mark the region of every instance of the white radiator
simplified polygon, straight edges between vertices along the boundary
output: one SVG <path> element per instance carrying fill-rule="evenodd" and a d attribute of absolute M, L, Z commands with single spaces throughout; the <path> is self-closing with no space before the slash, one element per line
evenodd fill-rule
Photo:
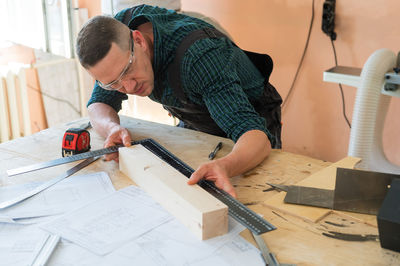
<path fill-rule="evenodd" d="M 31 130 L 26 82 L 25 73 L 25 68 L 21 67 L 13 68 L 8 67 L 0 69 L 1 78 L 0 87 L 0 142 L 2 142 L 23 136 L 31 135 Z"/>

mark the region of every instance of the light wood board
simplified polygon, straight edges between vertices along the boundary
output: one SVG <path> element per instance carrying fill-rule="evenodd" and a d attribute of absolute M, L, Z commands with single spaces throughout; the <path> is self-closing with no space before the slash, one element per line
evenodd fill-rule
<path fill-rule="evenodd" d="M 370 235 L 378 235 L 378 229 L 366 223 L 364 217 L 360 219 L 357 214 L 333 211 L 324 218 L 315 223 L 269 207 L 261 203 L 280 193 L 271 189 L 265 182 L 273 183 L 296 184 L 330 165 L 332 163 L 301 155 L 274 149 L 266 160 L 252 170 L 240 176 L 231 179 L 238 196 L 238 200 L 273 224 L 277 229 L 262 235 L 268 246 L 275 255 L 280 263 L 288 263 L 305 266 L 330 265 L 399 265 L 400 253 L 381 248 L 378 241 L 346 241 L 332 238 L 322 235 L 331 231 L 351 234 Z M 78 162 L 45 169 L 16 177 L 7 178 L 4 170 L 61 157 L 61 143 L 64 132 L 67 128 L 79 126 L 87 122 L 87 117 L 66 124 L 61 124 L 31 136 L 12 140 L 0 144 L 0 186 L 19 184 L 35 181 L 43 181 L 48 180 L 64 172 Z M 130 132 L 134 140 L 139 140 L 145 138 L 152 138 L 158 142 L 190 166 L 195 169 L 204 162 L 208 162 L 208 155 L 219 141 L 225 143 L 217 155 L 218 159 L 232 151 L 233 144 L 231 140 L 187 129 L 154 123 L 147 121 L 125 117 L 121 117 L 121 122 Z M 119 171 L 116 161 L 108 161 L 99 160 L 78 172 L 82 174 L 104 171 L 108 173 L 116 189 L 120 189 L 133 184 L 130 178 Z M 90 129 L 92 151 L 103 147 L 104 139 L 92 129 Z M 243 236 L 248 240 L 253 239 L 245 229 Z M 376 219 L 374 215 L 369 215 L 370 220 Z"/>
<path fill-rule="evenodd" d="M 286 195 L 286 192 L 281 192 L 265 201 L 264 201 L 263 205 L 271 208 L 279 210 L 284 212 L 312 222 L 317 222 L 324 217 L 329 214 L 332 210 L 324 208 L 315 207 L 284 203 L 284 199 Z M 347 157 L 325 168 L 305 179 L 297 183 L 296 185 L 310 187 L 325 189 L 334 190 L 335 186 L 336 176 L 336 169 L 339 167 L 344 168 L 348 168 L 353 169 L 354 167 L 361 159 L 352 157 Z M 292 184 L 285 184 L 288 185 L 294 185 Z"/>
<path fill-rule="evenodd" d="M 195 234 L 198 238 L 203 240 L 222 235 L 227 233 L 228 229 L 228 207 L 199 186 L 187 184 L 188 178 L 141 145 L 136 145 L 131 147 L 119 148 L 119 158 L 120 170 L 129 177 L 157 201 L 161 205 L 179 220 Z"/>

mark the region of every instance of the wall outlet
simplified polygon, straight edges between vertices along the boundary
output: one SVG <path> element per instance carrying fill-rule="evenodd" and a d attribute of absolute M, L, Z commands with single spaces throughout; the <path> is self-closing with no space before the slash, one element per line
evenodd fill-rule
<path fill-rule="evenodd" d="M 322 18 L 322 31 L 330 37 L 332 41 L 336 40 L 337 35 L 334 31 L 335 23 L 335 5 L 336 1 L 334 0 L 327 0 L 323 3 Z"/>

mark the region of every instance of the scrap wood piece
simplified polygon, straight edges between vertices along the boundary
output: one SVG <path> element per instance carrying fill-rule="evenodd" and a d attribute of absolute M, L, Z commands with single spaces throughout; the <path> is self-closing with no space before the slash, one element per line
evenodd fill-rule
<path fill-rule="evenodd" d="M 152 197 L 161 205 L 185 225 L 199 238 L 203 240 L 228 233 L 228 207 L 223 203 L 214 197 L 198 185 L 187 185 L 188 178 L 177 170 L 159 158 L 154 154 L 141 145 L 135 145 L 128 148 L 126 147 L 119 149 L 119 158 L 120 170 L 129 177 Z"/>
<path fill-rule="evenodd" d="M 270 198 L 261 204 L 267 207 L 281 211 L 284 213 L 290 214 L 310 222 L 317 222 L 321 219 L 328 215 L 332 210 L 324 208 L 313 207 L 309 206 L 305 206 L 293 204 L 288 204 L 284 203 L 284 199 L 286 195 L 286 192 L 281 192 L 276 195 Z M 336 174 L 336 168 L 348 168 L 353 169 L 356 164 L 362 160 L 359 158 L 351 157 L 347 157 L 323 169 L 318 172 L 313 174 L 309 177 L 299 182 L 295 185 L 301 186 L 310 187 L 333 190 L 335 188 Z"/>
<path fill-rule="evenodd" d="M 359 213 L 343 211 L 339 211 L 335 210 L 333 212 L 338 214 L 338 215 L 343 217 L 346 218 L 350 218 L 358 222 L 377 228 L 378 227 L 377 223 L 377 219 L 376 215 L 372 215 Z"/>

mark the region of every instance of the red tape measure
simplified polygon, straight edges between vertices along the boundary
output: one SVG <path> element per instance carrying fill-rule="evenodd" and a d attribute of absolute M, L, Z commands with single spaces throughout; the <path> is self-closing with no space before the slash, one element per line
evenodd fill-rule
<path fill-rule="evenodd" d="M 91 147 L 90 146 L 90 134 L 86 129 L 76 128 L 69 128 L 65 133 L 63 138 L 62 147 L 62 156 L 65 157 L 89 151 Z"/>

